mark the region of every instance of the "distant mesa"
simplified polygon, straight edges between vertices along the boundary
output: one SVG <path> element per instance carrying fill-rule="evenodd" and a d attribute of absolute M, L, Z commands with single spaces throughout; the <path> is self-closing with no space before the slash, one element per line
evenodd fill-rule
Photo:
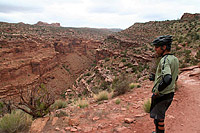
<path fill-rule="evenodd" d="M 26 23 L 21 22 L 17 23 L 20 24 L 24 25 Z"/>
<path fill-rule="evenodd" d="M 53 23 L 49 24 L 46 22 L 39 21 L 34 25 L 41 26 L 48 26 L 57 27 L 61 27 L 60 24 L 61 23 Z"/>
<path fill-rule="evenodd" d="M 184 13 L 182 17 L 181 16 L 181 20 L 185 20 L 198 19 L 200 20 L 200 13 L 190 14 L 192 13 Z"/>

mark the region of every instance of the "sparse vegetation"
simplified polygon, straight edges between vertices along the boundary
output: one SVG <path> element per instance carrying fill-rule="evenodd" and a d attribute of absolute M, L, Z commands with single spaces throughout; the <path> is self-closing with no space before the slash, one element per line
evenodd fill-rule
<path fill-rule="evenodd" d="M 83 108 L 88 107 L 89 104 L 87 100 L 80 100 L 80 98 L 77 102 L 77 106 L 81 108 Z"/>
<path fill-rule="evenodd" d="M 127 77 L 123 74 L 121 74 L 123 75 L 118 78 L 114 79 L 113 83 L 112 84 L 112 88 L 114 91 L 114 95 L 112 96 L 117 96 L 123 94 L 125 94 L 129 89 L 129 82 L 128 77 Z"/>
<path fill-rule="evenodd" d="M 143 108 L 145 112 L 149 113 L 150 111 L 151 103 L 151 99 L 149 99 L 145 101 L 143 105 Z"/>
<path fill-rule="evenodd" d="M 120 104 L 121 100 L 120 99 L 116 99 L 115 103 L 118 104 Z"/>
<path fill-rule="evenodd" d="M 108 100 L 112 95 L 112 93 L 110 93 L 107 91 L 104 91 L 100 92 L 98 93 L 100 94 L 94 95 L 94 97 L 96 100 L 97 101 Z"/>
<path fill-rule="evenodd" d="M 88 72 L 89 73 L 84 74 L 84 76 L 90 76 L 92 74 Z"/>
<path fill-rule="evenodd" d="M 58 110 L 55 115 L 55 117 L 62 117 L 67 116 L 69 115 L 65 112 L 67 111 L 62 110 Z"/>
<path fill-rule="evenodd" d="M 47 90 L 43 84 L 41 84 L 41 85 L 33 89 L 30 89 L 25 92 L 25 91 L 21 89 L 17 89 L 19 90 L 20 103 L 16 103 L 15 106 L 19 109 L 20 109 L 25 112 L 29 114 L 35 118 L 42 117 L 49 113 L 49 109 L 50 107 L 54 102 L 54 96 Z M 26 98 L 24 95 L 26 92 Z"/>
<path fill-rule="evenodd" d="M 100 89 L 101 90 L 105 90 L 109 89 L 109 83 L 104 81 L 101 83 L 99 90 Z"/>
<path fill-rule="evenodd" d="M 126 59 L 122 59 L 121 62 L 126 62 Z"/>
<path fill-rule="evenodd" d="M 197 52 L 195 56 L 197 59 L 200 59 L 200 50 L 198 51 Z"/>
<path fill-rule="evenodd" d="M 141 86 L 142 85 L 137 85 L 137 88 L 140 88 Z"/>
<path fill-rule="evenodd" d="M 110 58 L 106 58 L 105 61 L 106 62 L 110 61 Z"/>
<path fill-rule="evenodd" d="M 54 109 L 59 109 L 67 107 L 67 102 L 62 100 L 56 100 L 52 106 L 51 104 L 51 108 Z"/>
<path fill-rule="evenodd" d="M 16 111 L 12 111 L 11 114 L 7 114 L 5 115 L 1 118 L 0 119 L 0 132 L 3 132 L 14 133 L 27 130 L 30 125 L 32 122 L 32 117 L 29 115 L 19 110 L 14 110 Z"/>
<path fill-rule="evenodd" d="M 130 89 L 132 89 L 136 87 L 138 85 L 135 83 L 130 83 L 129 86 Z"/>
<path fill-rule="evenodd" d="M 3 112 L 3 108 L 4 106 L 3 102 L 0 101 L 0 114 L 4 113 Z"/>

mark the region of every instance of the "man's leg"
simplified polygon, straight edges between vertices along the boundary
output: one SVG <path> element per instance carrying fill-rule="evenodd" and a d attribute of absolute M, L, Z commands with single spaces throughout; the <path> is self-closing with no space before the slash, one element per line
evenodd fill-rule
<path fill-rule="evenodd" d="M 158 122 L 158 128 L 157 133 L 164 133 L 165 130 L 164 125 L 164 119 L 159 119 Z"/>
<path fill-rule="evenodd" d="M 158 120 L 156 119 L 154 119 L 155 129 L 155 131 L 151 133 L 157 133 L 158 129 Z"/>
<path fill-rule="evenodd" d="M 156 128 L 156 132 L 152 132 L 155 133 L 164 133 L 165 129 L 164 128 L 164 119 L 154 119 L 154 123 Z"/>

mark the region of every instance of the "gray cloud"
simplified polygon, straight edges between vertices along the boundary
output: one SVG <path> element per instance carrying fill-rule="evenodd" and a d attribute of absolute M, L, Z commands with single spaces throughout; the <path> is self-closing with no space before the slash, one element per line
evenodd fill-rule
<path fill-rule="evenodd" d="M 31 7 L 16 5 L 10 5 L 4 4 L 0 4 L 0 11 L 1 13 L 5 13 L 20 12 L 41 12 L 43 9 L 40 7 Z"/>
<path fill-rule="evenodd" d="M 55 22 L 59 22 L 62 26 L 69 27 L 94 27 L 115 28 L 127 28 L 136 22 L 144 22 L 158 20 L 156 21 L 166 20 L 170 20 L 180 18 L 182 14 L 186 12 L 193 13 L 200 13 L 200 1 L 198 0 L 161 0 L 0 0 L 0 21 L 5 20 L 8 22 L 23 22 L 33 24 L 39 21 L 44 21 L 50 23 Z"/>

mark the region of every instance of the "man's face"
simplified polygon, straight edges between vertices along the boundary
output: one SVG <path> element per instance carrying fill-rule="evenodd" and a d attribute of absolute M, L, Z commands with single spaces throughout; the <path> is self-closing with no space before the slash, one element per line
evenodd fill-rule
<path fill-rule="evenodd" d="M 160 56 L 163 54 L 163 49 L 165 49 L 161 46 L 155 46 L 155 50 L 157 55 Z"/>

